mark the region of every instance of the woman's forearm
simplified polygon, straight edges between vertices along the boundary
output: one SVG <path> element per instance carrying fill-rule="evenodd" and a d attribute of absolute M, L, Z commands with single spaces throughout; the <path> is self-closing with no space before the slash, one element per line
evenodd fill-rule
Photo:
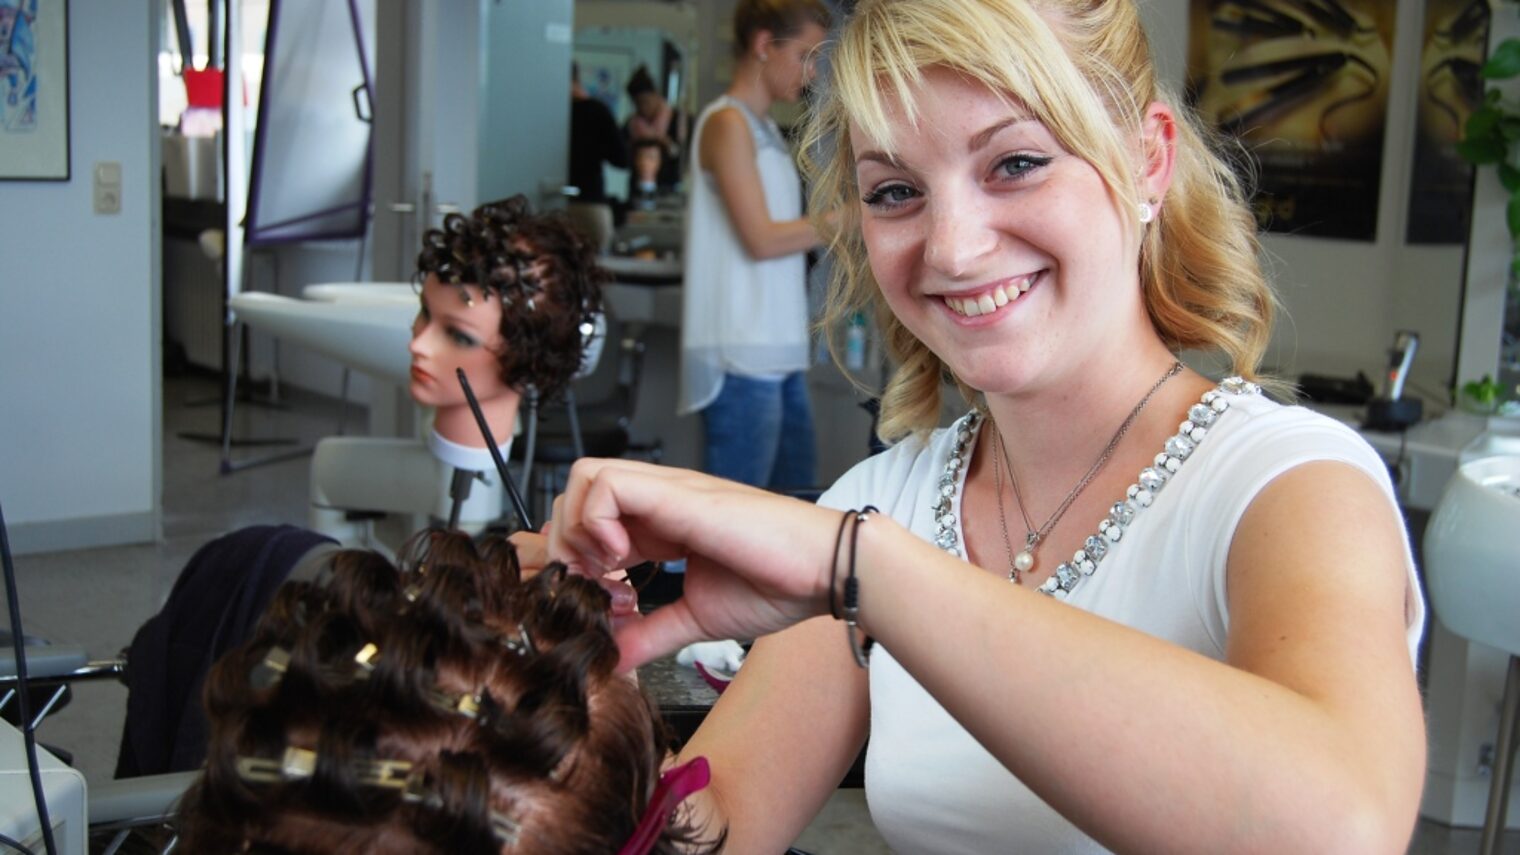
<path fill-rule="evenodd" d="M 1294 851 L 1387 852 L 1406 844 L 1419 789 L 1385 784 L 1417 777 L 1424 752 L 1386 744 L 1391 736 L 1423 744 L 1417 697 L 1393 696 L 1369 701 L 1359 712 L 1398 710 L 1399 729 L 1364 728 L 1354 712 L 1015 586 L 946 555 L 895 524 L 873 520 L 862 529 L 859 560 L 863 625 L 990 753 L 1059 811 L 1106 845 L 1127 851 L 1196 852 Z"/>

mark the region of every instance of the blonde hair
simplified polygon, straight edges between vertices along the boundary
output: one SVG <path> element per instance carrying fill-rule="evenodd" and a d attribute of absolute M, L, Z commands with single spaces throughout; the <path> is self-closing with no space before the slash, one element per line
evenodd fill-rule
<path fill-rule="evenodd" d="M 1148 105 L 1157 101 L 1171 104 L 1176 114 L 1176 147 L 1172 181 L 1160 217 L 1144 230 L 1139 260 L 1144 299 L 1150 319 L 1168 348 L 1222 350 L 1235 373 L 1256 380 L 1277 304 L 1259 266 L 1256 225 L 1240 180 L 1216 150 L 1214 137 L 1157 82 L 1145 35 L 1132 0 L 861 0 L 834 45 L 827 84 L 806 123 L 801 166 L 811 183 L 810 209 L 834 260 L 834 282 L 821 324 L 838 363 L 838 332 L 855 312 L 872 311 L 895 369 L 882 393 L 879 435 L 888 442 L 932 429 L 939 422 L 941 382 L 950 374 L 942 362 L 893 315 L 872 275 L 860 229 L 860 202 L 848 132 L 853 122 L 874 145 L 892 146 L 890 107 L 899 105 L 910 121 L 917 122 L 915 96 L 927 67 L 945 67 L 980 82 L 1044 124 L 1067 150 L 1094 166 L 1120 210 L 1133 211 L 1143 198 L 1135 155 Z M 978 393 L 951 376 L 969 402 Z"/>

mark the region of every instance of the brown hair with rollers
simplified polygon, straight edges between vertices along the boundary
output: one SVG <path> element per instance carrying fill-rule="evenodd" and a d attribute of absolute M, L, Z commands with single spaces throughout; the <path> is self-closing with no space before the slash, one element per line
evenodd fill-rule
<path fill-rule="evenodd" d="M 505 538 L 489 533 L 479 544 L 460 533 L 429 529 L 412 538 L 398 567 L 374 552 L 337 551 L 324 568 L 325 584 L 291 580 L 282 587 L 250 639 L 218 661 L 207 678 L 204 695 L 211 733 L 206 769 L 181 802 L 181 840 L 189 852 L 390 853 L 615 853 L 633 833 L 659 781 L 669 741 L 658 710 L 633 681 L 615 672 L 619 654 L 612 636 L 609 595 L 597 584 L 554 565 L 523 581 L 514 550 Z M 707 840 L 679 810 L 667 821 L 653 853 L 715 851 L 723 839 Z M 280 760 L 291 747 L 315 752 L 311 774 L 252 781 L 240 763 Z M 425 786 L 419 798 L 396 787 L 376 786 L 358 770 L 401 760 Z"/>

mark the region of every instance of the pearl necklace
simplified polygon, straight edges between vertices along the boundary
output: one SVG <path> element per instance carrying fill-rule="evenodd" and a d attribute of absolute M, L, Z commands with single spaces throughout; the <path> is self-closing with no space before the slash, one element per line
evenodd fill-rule
<path fill-rule="evenodd" d="M 1012 468 L 1004 439 L 994 421 L 993 426 L 994 433 L 993 458 L 996 497 L 1000 523 L 1009 569 L 1008 580 L 1018 583 L 1022 574 L 1029 572 L 1035 566 L 1035 551 L 1082 492 L 1104 466 L 1154 394 L 1170 379 L 1183 370 L 1183 364 L 1175 360 L 1132 409 L 1120 425 L 1093 464 L 1060 503 L 1043 525 L 1036 528 L 1031 521 Z M 1015 555 L 1012 548 L 1003 501 L 1002 476 L 1005 467 L 1026 528 L 1024 548 Z"/>
<path fill-rule="evenodd" d="M 1229 377 L 1202 395 L 1199 403 L 1191 406 L 1177 433 L 1166 440 L 1163 450 L 1126 490 L 1126 497 L 1112 505 L 1109 513 L 1069 561 L 1063 563 L 1037 588 L 1041 593 L 1064 600 L 1083 578 L 1093 575 L 1098 565 L 1118 542 L 1137 514 L 1154 502 L 1156 494 L 1168 483 L 1207 435 L 1210 428 L 1229 407 L 1231 397 L 1259 394 L 1260 386 L 1238 377 Z M 938 497 L 931 508 L 936 520 L 935 545 L 956 557 L 967 558 L 961 546 L 955 507 L 965 468 L 979 428 L 986 416 L 974 409 L 958 420 L 951 429 L 954 433 L 953 447 L 939 481 Z"/>

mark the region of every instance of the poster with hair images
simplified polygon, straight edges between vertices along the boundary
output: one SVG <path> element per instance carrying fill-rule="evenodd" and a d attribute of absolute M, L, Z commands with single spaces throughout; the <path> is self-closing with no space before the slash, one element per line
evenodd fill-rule
<path fill-rule="evenodd" d="M 1242 146 L 1242 167 L 1254 181 L 1253 203 L 1259 224 L 1267 230 L 1298 235 L 1366 241 L 1375 240 L 1396 4 L 1383 0 L 1191 0 L 1188 84 L 1189 99 L 1205 121 Z"/>
<path fill-rule="evenodd" d="M 1491 13 L 1488 0 L 1427 0 L 1422 48 L 1406 240 L 1409 244 L 1465 244 L 1469 230 L 1473 168 L 1455 149 L 1471 113 L 1482 103 L 1484 86 L 1479 73 L 1485 57 Z"/>

